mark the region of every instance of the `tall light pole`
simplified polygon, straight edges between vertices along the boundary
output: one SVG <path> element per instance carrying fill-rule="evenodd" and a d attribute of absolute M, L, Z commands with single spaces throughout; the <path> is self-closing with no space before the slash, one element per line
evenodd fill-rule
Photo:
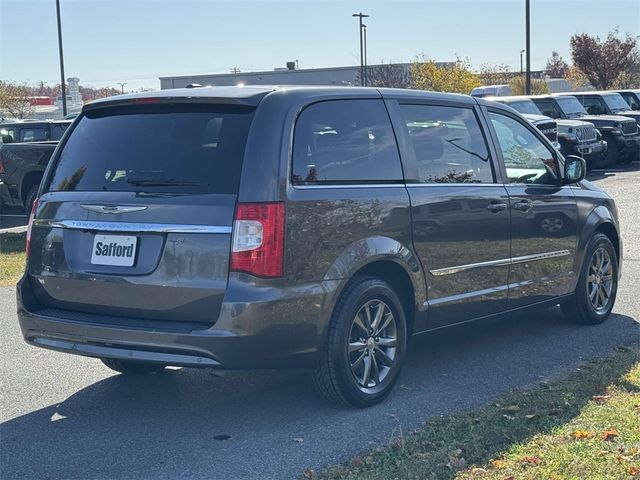
<path fill-rule="evenodd" d="M 530 34 L 530 0 L 525 0 L 525 4 L 526 12 L 525 16 L 526 18 L 526 78 L 526 95 L 531 95 L 531 66 L 530 59 L 531 61 Z"/>
<path fill-rule="evenodd" d="M 368 72 L 367 51 L 367 25 L 363 23 L 363 34 L 364 56 L 364 83 L 366 87 L 368 84 Z"/>
<path fill-rule="evenodd" d="M 59 57 L 60 63 L 61 85 L 61 91 L 63 110 L 63 116 L 67 116 L 67 105 L 66 90 L 65 79 L 64 66 L 63 49 L 62 36 L 61 25 L 60 4 L 60 0 L 56 0 L 57 21 L 58 35 Z"/>
<path fill-rule="evenodd" d="M 363 40 L 363 18 L 367 18 L 370 16 L 360 12 L 351 16 L 353 17 L 359 17 L 359 29 L 360 51 L 360 83 L 362 87 L 364 84 L 364 63 Z"/>
<path fill-rule="evenodd" d="M 520 73 L 522 74 L 524 73 L 523 64 L 523 53 L 527 50 L 523 49 L 520 52 Z"/>
<path fill-rule="evenodd" d="M 124 94 L 124 86 L 128 83 L 124 82 L 115 82 L 121 86 L 121 93 Z"/>

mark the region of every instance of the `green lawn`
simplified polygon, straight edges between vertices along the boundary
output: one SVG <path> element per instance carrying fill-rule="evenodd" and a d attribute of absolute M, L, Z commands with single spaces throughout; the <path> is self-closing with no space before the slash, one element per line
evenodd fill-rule
<path fill-rule="evenodd" d="M 25 259 L 25 237 L 24 233 L 16 234 L 4 234 L 0 235 L 0 287 L 14 286 L 22 275 L 24 269 Z"/>
<path fill-rule="evenodd" d="M 640 348 L 621 348 L 608 358 L 590 361 L 565 378 L 503 396 L 493 403 L 452 416 L 433 418 L 414 434 L 390 438 L 387 446 L 343 465 L 319 472 L 304 471 L 303 479 L 453 479 L 460 480 L 577 479 L 584 480 L 640 478 Z"/>

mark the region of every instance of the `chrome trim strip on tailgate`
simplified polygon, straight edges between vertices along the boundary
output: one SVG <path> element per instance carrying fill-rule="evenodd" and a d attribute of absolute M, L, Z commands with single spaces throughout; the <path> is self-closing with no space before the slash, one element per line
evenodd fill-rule
<path fill-rule="evenodd" d="M 430 273 L 435 276 L 448 275 L 471 269 L 492 266 L 504 266 L 551 258 L 565 256 L 570 254 L 570 250 L 562 250 L 560 251 L 548 252 L 517 257 L 508 258 L 476 263 L 438 269 L 430 270 Z"/>
<path fill-rule="evenodd" d="M 231 226 L 194 225 L 186 224 L 135 223 L 69 220 L 36 219 L 33 223 L 37 226 L 46 226 L 54 228 L 61 228 L 81 230 L 90 230 L 116 232 L 135 232 L 158 233 L 197 233 L 220 234 L 229 234 L 233 231 Z"/>

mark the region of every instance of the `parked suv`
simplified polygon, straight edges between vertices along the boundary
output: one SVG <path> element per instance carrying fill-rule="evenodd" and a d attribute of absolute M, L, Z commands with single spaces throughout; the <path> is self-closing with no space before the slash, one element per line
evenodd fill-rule
<path fill-rule="evenodd" d="M 589 114 L 598 115 L 616 115 L 628 117 L 633 119 L 640 125 L 640 111 L 633 110 L 625 100 L 622 95 L 616 92 L 605 91 L 603 92 L 580 92 L 572 93 L 584 107 Z"/>
<path fill-rule="evenodd" d="M 619 162 L 628 163 L 636 159 L 640 150 L 640 134 L 638 130 L 638 126 L 634 120 L 623 116 L 613 115 L 594 115 L 588 114 L 580 102 L 573 96 L 566 94 L 555 94 L 530 97 L 542 112 L 543 114 L 556 119 L 579 119 L 593 124 L 607 143 L 607 153 L 602 163 L 596 166 L 600 168 L 612 166 Z"/>
<path fill-rule="evenodd" d="M 640 111 L 640 89 L 618 90 L 616 92 L 620 94 L 632 110 L 636 111 Z"/>
<path fill-rule="evenodd" d="M 124 373 L 154 372 L 167 365 L 224 368 L 309 367 L 318 390 L 330 400 L 361 407 L 375 404 L 389 394 L 401 371 L 409 335 L 531 308 L 561 304 L 568 318 L 591 325 L 609 317 L 615 299 L 622 251 L 614 202 L 602 190 L 584 180 L 584 160 L 575 156 L 564 159 L 538 130 L 509 107 L 466 96 L 394 89 L 311 87 L 214 87 L 149 92 L 109 98 L 88 104 L 57 148 L 47 170 L 29 224 L 26 271 L 17 288 L 18 315 L 24 339 L 32 345 L 102 359 L 107 366 Z"/>
<path fill-rule="evenodd" d="M 543 115 L 535 104 L 530 98 L 523 96 L 514 96 L 512 97 L 497 97 L 490 99 L 509 106 L 517 111 L 533 123 L 553 142 L 553 136 L 555 132 L 563 156 L 574 155 L 583 157 L 587 163 L 588 169 L 602 164 L 603 158 L 606 154 L 607 144 L 601 137 L 593 124 L 579 120 L 565 119 L 558 119 L 554 121 L 555 129 L 548 128 L 549 124 L 540 119 L 551 119 Z"/>

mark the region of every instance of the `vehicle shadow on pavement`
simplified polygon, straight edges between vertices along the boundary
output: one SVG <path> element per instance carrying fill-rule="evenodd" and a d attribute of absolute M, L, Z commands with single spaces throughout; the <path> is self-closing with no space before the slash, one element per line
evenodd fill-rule
<path fill-rule="evenodd" d="M 3 478 L 193 478 L 293 478 L 306 468 L 317 468 L 341 462 L 381 444 L 387 444 L 400 431 L 415 429 L 431 416 L 446 415 L 489 402 L 498 395 L 567 374 L 588 358 L 604 356 L 620 345 L 637 345 L 640 340 L 640 319 L 615 314 L 603 325 L 587 327 L 565 323 L 558 307 L 498 321 L 445 330 L 414 338 L 409 349 L 407 364 L 395 391 L 385 403 L 366 410 L 345 409 L 322 402 L 312 391 L 307 372 L 294 370 L 217 373 L 206 370 L 182 369 L 136 378 L 117 374 L 84 388 L 60 403 L 2 423 L 1 473 Z M 33 387 L 47 389 L 46 384 Z"/>

